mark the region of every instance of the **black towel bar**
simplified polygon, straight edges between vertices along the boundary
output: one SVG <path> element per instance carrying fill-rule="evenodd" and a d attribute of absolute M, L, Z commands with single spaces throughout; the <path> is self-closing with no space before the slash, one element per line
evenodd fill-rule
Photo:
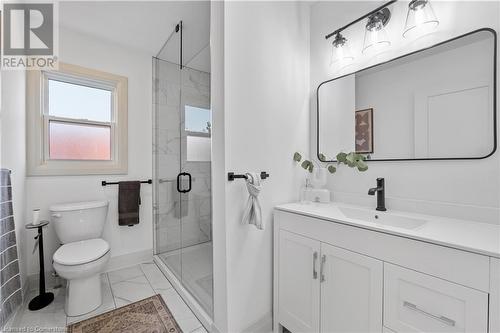
<path fill-rule="evenodd" d="M 102 181 L 101 184 L 102 186 L 113 185 L 117 185 L 120 183 L 118 182 L 112 182 Z M 152 179 L 149 179 L 145 181 L 140 181 L 141 185 L 142 183 L 145 184 L 152 184 Z"/>
<path fill-rule="evenodd" d="M 228 175 L 228 181 L 233 181 L 238 178 L 244 179 L 248 179 L 247 178 L 246 174 L 236 174 L 233 172 L 229 172 Z M 263 171 L 260 174 L 261 179 L 265 179 L 270 177 L 270 176 L 267 172 Z"/>

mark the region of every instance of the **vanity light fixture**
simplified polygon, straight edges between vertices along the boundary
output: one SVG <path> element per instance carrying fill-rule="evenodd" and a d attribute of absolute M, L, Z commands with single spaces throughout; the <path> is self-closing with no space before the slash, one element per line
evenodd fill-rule
<path fill-rule="evenodd" d="M 339 31 L 336 35 L 332 44 L 332 52 L 330 65 L 335 65 L 340 69 L 350 64 L 354 59 L 347 43 L 347 40 Z"/>
<path fill-rule="evenodd" d="M 390 18 L 390 11 L 385 8 L 397 1 L 398 0 L 391 0 L 387 2 L 361 17 L 332 32 L 325 36 L 327 40 L 334 37 L 334 41 L 332 43 L 332 52 L 330 66 L 335 65 L 338 69 L 342 69 L 353 62 L 354 58 L 347 44 L 347 39 L 340 33 L 344 30 L 357 23 L 368 18 L 368 23 L 366 27 L 370 29 L 370 33 L 365 38 L 364 50 L 368 44 L 373 45 L 367 47 L 375 49 L 375 44 L 372 44 L 371 41 L 381 42 L 385 41 L 388 42 L 385 31 L 383 28 Z"/>
<path fill-rule="evenodd" d="M 430 32 L 436 29 L 439 24 L 439 20 L 437 18 L 429 1 L 430 0 L 412 0 L 408 5 L 408 9 L 406 21 L 405 26 L 403 33 L 403 37 L 408 38 L 412 38 L 421 36 Z"/>
<path fill-rule="evenodd" d="M 366 28 L 362 52 L 364 54 L 370 53 L 375 55 L 381 52 L 391 45 L 385 28 L 391 17 L 391 12 L 388 7 L 397 2 L 397 0 L 390 0 L 366 14 L 343 26 L 325 36 L 327 40 L 334 37 L 332 44 L 332 52 L 330 66 L 334 65 L 340 69 L 353 62 L 354 58 L 347 44 L 347 40 L 341 33 L 346 29 L 368 18 L 365 28 Z M 403 38 L 415 38 L 431 32 L 439 26 L 439 21 L 436 16 L 429 0 L 411 0 L 408 5 L 408 9 L 403 34 Z"/>
<path fill-rule="evenodd" d="M 384 8 L 369 16 L 367 21 L 365 34 L 363 47 L 362 52 L 364 54 L 370 53 L 371 54 L 378 54 L 391 45 L 391 43 L 386 32 L 385 27 L 389 21 L 391 16 L 391 12 L 388 8 Z"/>

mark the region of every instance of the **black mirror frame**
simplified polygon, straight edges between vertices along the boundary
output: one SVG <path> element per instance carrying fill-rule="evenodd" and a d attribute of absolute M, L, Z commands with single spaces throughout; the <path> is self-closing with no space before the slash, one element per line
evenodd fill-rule
<path fill-rule="evenodd" d="M 368 67 L 325 81 L 319 84 L 316 90 L 316 109 L 317 114 L 316 125 L 317 157 L 319 161 L 326 162 L 337 162 L 334 158 L 334 160 L 321 161 L 320 156 L 320 137 L 319 133 L 320 121 L 319 112 L 320 108 L 319 95 L 319 89 L 325 84 L 357 73 L 369 69 L 384 65 L 408 56 L 428 50 L 453 41 L 476 33 L 485 31 L 492 33 L 494 40 L 493 65 L 493 92 L 494 90 L 493 99 L 493 148 L 491 152 L 485 156 L 477 157 L 427 158 L 416 158 L 412 159 L 404 158 L 400 159 L 396 158 L 392 159 L 367 159 L 366 162 L 383 161 L 415 161 L 438 160 L 476 160 L 485 159 L 493 155 L 497 149 L 497 69 L 497 34 L 495 30 L 491 28 L 481 28 L 462 35 L 457 36 L 442 42 L 440 42 L 431 46 L 414 51 Z"/>

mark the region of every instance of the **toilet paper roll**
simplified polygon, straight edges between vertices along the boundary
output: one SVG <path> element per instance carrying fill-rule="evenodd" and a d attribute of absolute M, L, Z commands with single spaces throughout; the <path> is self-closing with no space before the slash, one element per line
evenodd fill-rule
<path fill-rule="evenodd" d="M 32 224 L 34 225 L 38 225 L 40 222 L 40 209 L 34 209 L 32 213 Z"/>

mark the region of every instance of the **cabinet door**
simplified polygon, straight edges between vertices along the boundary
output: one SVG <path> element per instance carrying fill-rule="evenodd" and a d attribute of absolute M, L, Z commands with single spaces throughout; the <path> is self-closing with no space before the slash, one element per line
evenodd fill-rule
<path fill-rule="evenodd" d="M 319 332 L 319 326 L 320 286 L 319 283 L 319 262 L 320 242 L 315 240 L 285 231 L 280 230 L 279 245 L 279 262 L 278 283 L 279 293 L 278 297 L 279 315 L 279 322 L 292 332 Z"/>
<path fill-rule="evenodd" d="M 378 260 L 322 243 L 321 248 L 321 267 L 320 271 L 321 289 L 321 332 L 382 332 L 382 322 L 383 262 Z"/>

